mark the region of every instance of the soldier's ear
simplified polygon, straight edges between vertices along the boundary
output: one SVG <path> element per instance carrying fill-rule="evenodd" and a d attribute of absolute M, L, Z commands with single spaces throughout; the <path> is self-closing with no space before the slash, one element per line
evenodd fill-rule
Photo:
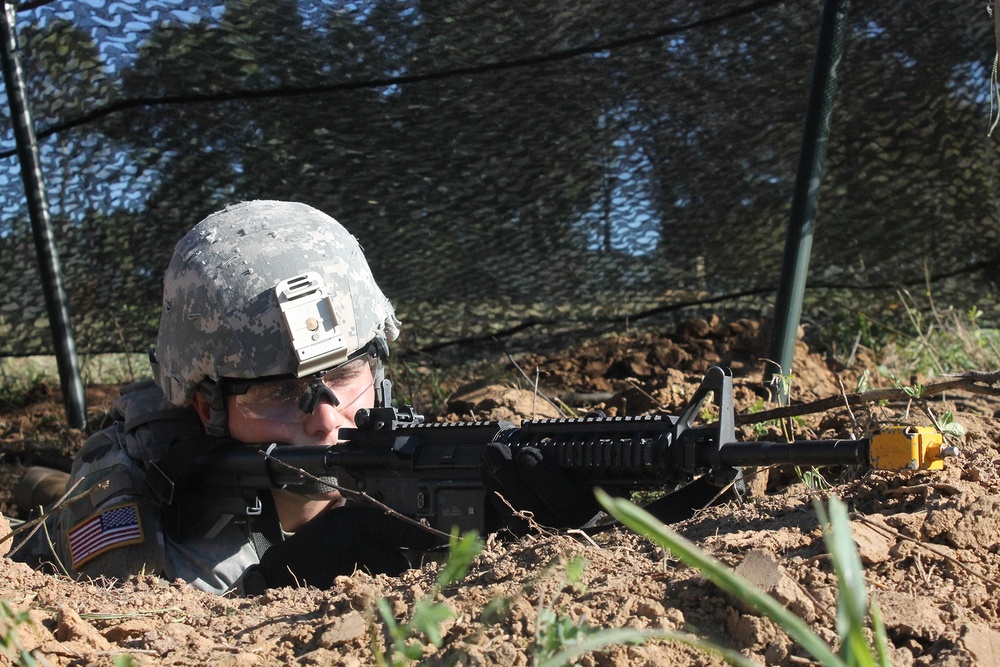
<path fill-rule="evenodd" d="M 206 427 L 210 425 L 211 421 L 211 406 L 208 399 L 199 391 L 195 391 L 192 400 L 192 405 L 198 414 L 202 422 Z"/>

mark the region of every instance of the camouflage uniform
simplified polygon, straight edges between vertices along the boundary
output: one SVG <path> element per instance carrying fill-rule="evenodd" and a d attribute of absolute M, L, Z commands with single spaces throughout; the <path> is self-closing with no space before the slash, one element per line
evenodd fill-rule
<path fill-rule="evenodd" d="M 177 245 L 164 279 L 163 305 L 154 371 L 156 381 L 125 388 L 112 413 L 115 424 L 90 437 L 76 458 L 69 485 L 76 500 L 57 510 L 48 522 L 53 544 L 40 537 L 21 551 L 33 560 L 56 558 L 71 574 L 122 579 L 137 572 L 182 579 L 201 589 L 221 593 L 235 586 L 246 568 L 258 562 L 260 547 L 247 527 L 230 520 L 212 530 L 212 535 L 178 540 L 164 526 L 164 507 L 147 479 L 148 463 L 158 461 L 177 439 L 200 434 L 225 435 L 227 418 L 221 393 L 210 395 L 222 378 L 301 377 L 340 365 L 352 354 L 376 341 L 384 351 L 399 332 L 392 307 L 375 283 L 357 240 L 332 218 L 304 204 L 258 201 L 231 206 L 199 223 Z M 204 426 L 189 402 L 198 390 L 209 394 L 212 406 L 210 422 Z M 282 537 L 274 516 L 271 524 L 261 531 Z"/>

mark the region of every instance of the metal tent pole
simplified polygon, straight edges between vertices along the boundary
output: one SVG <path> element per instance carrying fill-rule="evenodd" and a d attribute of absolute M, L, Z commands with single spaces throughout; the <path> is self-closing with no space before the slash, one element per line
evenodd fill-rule
<path fill-rule="evenodd" d="M 771 335 L 767 379 L 778 373 L 791 373 L 811 250 L 822 171 L 829 134 L 829 126 L 836 89 L 836 70 L 842 55 L 849 0 L 826 0 L 822 12 L 817 50 L 794 189 L 781 273 L 775 308 L 775 319 Z M 783 404 L 787 402 L 787 396 L 778 394 L 779 401 Z"/>
<path fill-rule="evenodd" d="M 61 386 L 69 425 L 74 428 L 82 428 L 86 425 L 85 398 L 65 294 L 40 165 L 37 142 L 27 102 L 22 70 L 19 62 L 15 28 L 15 10 L 13 5 L 4 2 L 4 10 L 0 19 L 0 55 L 2 59 L 2 69 L 25 192 L 53 342 L 56 354 Z"/>

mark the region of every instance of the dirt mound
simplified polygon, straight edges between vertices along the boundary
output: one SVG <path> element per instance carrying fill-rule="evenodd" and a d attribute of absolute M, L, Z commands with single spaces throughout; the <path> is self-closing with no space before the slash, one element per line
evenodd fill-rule
<path fill-rule="evenodd" d="M 435 584 L 437 566 L 430 564 L 397 578 L 355 576 L 341 578 L 330 592 L 282 589 L 249 600 L 217 597 L 145 576 L 124 582 L 75 583 L 0 558 L 0 596 L 34 620 L 17 628 L 22 642 L 54 665 L 110 664 L 115 655 L 129 653 L 138 664 L 201 665 L 375 665 L 374 647 L 387 646 L 386 627 L 376 611 L 376 600 L 385 599 L 398 619 L 404 619 Z M 769 621 L 744 607 L 643 538 L 615 528 L 588 541 L 571 535 L 533 536 L 513 544 L 490 539 L 465 580 L 438 596 L 455 614 L 441 624 L 442 648 L 425 647 L 422 663 L 434 665 L 530 665 L 547 638 L 571 638 L 585 628 L 637 627 L 694 631 L 768 665 L 802 665 L 805 654 Z M 870 592 L 879 599 L 896 665 L 1000 665 L 1000 472 L 1000 427 L 992 417 L 997 401 L 959 398 L 929 406 L 937 414 L 951 408 L 968 432 L 960 456 L 938 472 L 826 472 L 834 493 L 848 502 Z M 738 411 L 756 409 L 763 399 L 760 325 L 749 320 L 730 323 L 700 320 L 668 333 L 608 338 L 551 356 L 520 358 L 521 368 L 540 375 L 539 389 L 564 410 L 602 409 L 619 415 L 658 410 L 673 413 L 684 404 L 708 367 L 719 363 L 735 369 Z M 803 618 L 821 635 L 835 642 L 836 583 L 808 491 L 795 477 L 786 475 L 766 496 L 707 509 L 674 527 L 727 564 L 738 568 Z M 83 436 L 57 427 L 62 408 L 51 394 L 31 404 L 0 408 L 4 480 L 16 479 L 33 450 L 54 445 L 71 452 Z M 636 646 L 614 646 L 580 659 L 580 665 L 656 665 L 723 664 L 679 643 L 651 642 Z M 455 397 L 451 407 L 455 417 L 530 416 L 540 405 L 532 392 L 489 390 L 480 386 Z M 848 379 L 800 344 L 792 395 L 801 401 L 836 394 Z M 856 421 L 915 420 L 913 406 L 902 404 L 813 416 L 795 424 L 804 432 L 851 429 Z M 573 559 L 584 559 L 580 580 L 566 576 Z M 1 491 L 0 508 L 13 509 Z"/>

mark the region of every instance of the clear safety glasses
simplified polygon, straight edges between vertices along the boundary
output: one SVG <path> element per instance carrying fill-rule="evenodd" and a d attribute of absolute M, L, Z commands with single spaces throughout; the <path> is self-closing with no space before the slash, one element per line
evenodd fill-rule
<path fill-rule="evenodd" d="M 226 379 L 223 388 L 224 394 L 234 396 L 234 406 L 244 417 L 290 423 L 304 422 L 314 411 L 319 402 L 326 399 L 340 412 L 346 416 L 353 417 L 350 410 L 375 382 L 375 356 L 369 349 L 363 355 L 328 371 L 301 378 L 284 378 L 245 380 Z"/>

